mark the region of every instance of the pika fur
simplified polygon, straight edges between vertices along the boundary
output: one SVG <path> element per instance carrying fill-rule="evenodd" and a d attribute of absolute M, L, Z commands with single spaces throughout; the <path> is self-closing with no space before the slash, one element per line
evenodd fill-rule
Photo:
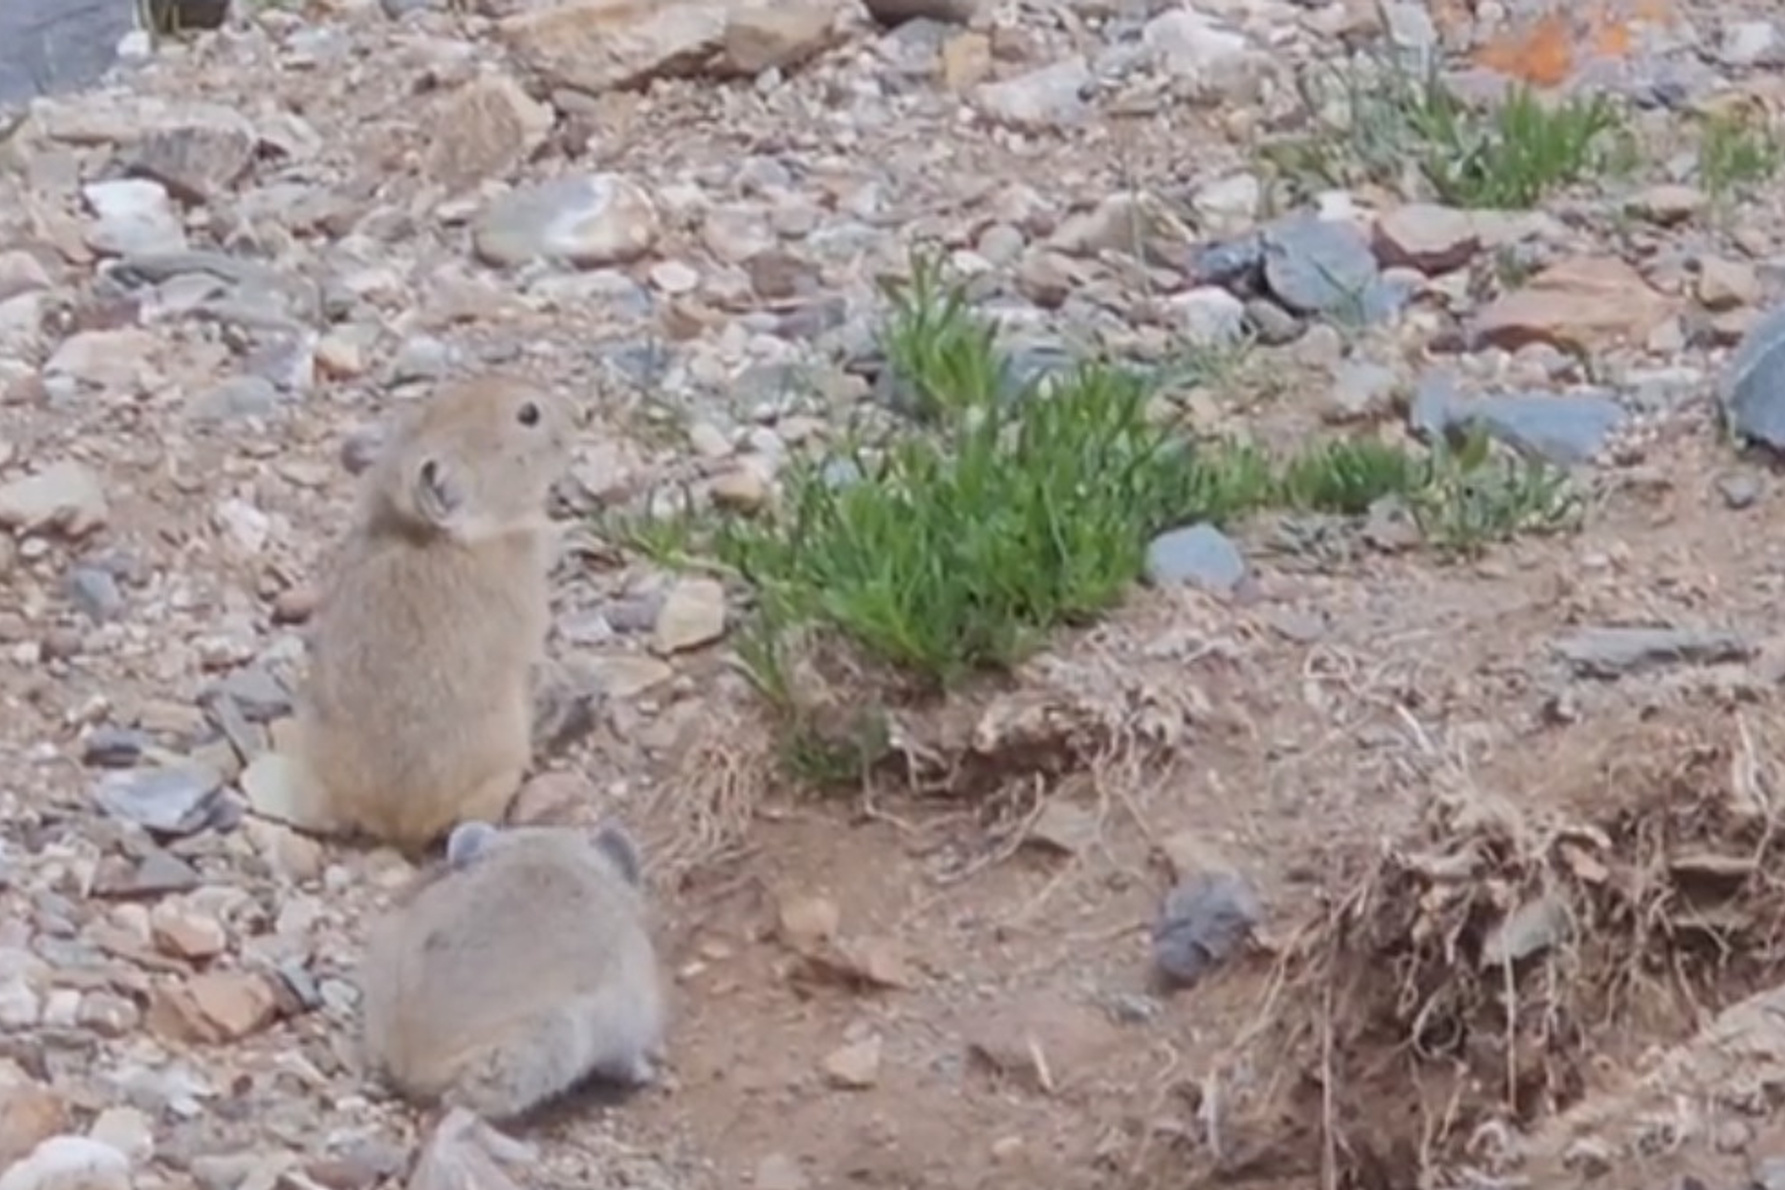
<path fill-rule="evenodd" d="M 555 539 L 546 513 L 550 486 L 568 468 L 574 416 L 569 404 L 509 377 L 495 375 L 449 383 L 399 420 L 363 480 L 357 520 L 341 542 L 310 631 L 309 672 L 297 710 L 296 736 L 301 778 L 294 824 L 320 833 L 361 834 L 414 853 L 432 844 L 459 821 L 501 821 L 531 759 L 532 671 L 542 657 L 550 619 L 548 579 Z"/>
<path fill-rule="evenodd" d="M 615 824 L 589 830 L 561 826 L 502 828 L 468 821 L 451 832 L 444 859 L 422 874 L 371 931 L 359 976 L 368 1069 L 410 1100 L 466 1108 L 493 1122 L 515 1119 L 589 1079 L 635 1088 L 655 1082 L 663 1058 L 666 1011 L 656 954 L 646 925 L 638 852 L 629 835 Z"/>

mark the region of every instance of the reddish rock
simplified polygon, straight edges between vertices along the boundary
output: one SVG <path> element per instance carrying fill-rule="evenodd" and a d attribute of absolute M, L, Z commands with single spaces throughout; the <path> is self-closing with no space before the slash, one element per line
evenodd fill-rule
<path fill-rule="evenodd" d="M 1576 352 L 1596 350 L 1619 343 L 1640 343 L 1672 314 L 1671 302 L 1653 290 L 1635 269 L 1616 257 L 1583 257 L 1556 264 L 1531 279 L 1527 285 L 1497 299 L 1479 312 L 1474 326 L 1482 342 L 1512 351 L 1537 342 Z"/>
<path fill-rule="evenodd" d="M 1444 273 L 1462 267 L 1480 250 L 1482 242 L 1476 223 L 1468 212 L 1435 204 L 1413 203 L 1388 212 L 1378 219 L 1374 231 L 1374 251 L 1383 268 L 1406 267 L 1431 275 Z"/>

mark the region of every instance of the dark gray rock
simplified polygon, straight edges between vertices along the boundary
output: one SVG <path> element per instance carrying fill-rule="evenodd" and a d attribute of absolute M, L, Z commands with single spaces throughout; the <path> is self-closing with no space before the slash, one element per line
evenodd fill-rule
<path fill-rule="evenodd" d="M 1710 664 L 1746 660 L 1755 655 L 1756 648 L 1734 632 L 1685 628 L 1605 626 L 1586 629 L 1556 642 L 1552 647 L 1579 677 L 1614 678 L 1676 664 Z"/>
<path fill-rule="evenodd" d="M 204 829 L 217 813 L 223 781 L 218 771 L 194 761 L 165 767 L 131 769 L 106 774 L 95 784 L 94 798 L 107 813 L 164 835 L 185 835 Z"/>
<path fill-rule="evenodd" d="M 1740 437 L 1773 450 L 1785 450 L 1785 306 L 1768 313 L 1749 330 L 1727 361 L 1719 385 L 1719 395 L 1728 425 Z"/>
<path fill-rule="evenodd" d="M 1236 239 L 1198 245 L 1190 249 L 1184 262 L 1184 267 L 1192 286 L 1213 285 L 1226 288 L 1242 296 L 1256 292 L 1261 284 L 1265 258 L 1265 241 L 1262 235 L 1254 233 Z"/>
<path fill-rule="evenodd" d="M 1257 896 L 1247 881 L 1234 872 L 1202 872 L 1186 878 L 1169 892 L 1151 930 L 1154 959 L 1158 970 L 1179 986 L 1190 986 L 1238 952 L 1263 915 Z"/>
<path fill-rule="evenodd" d="M 1145 567 L 1145 578 L 1157 585 L 1188 583 L 1221 594 L 1232 592 L 1246 576 L 1247 568 L 1243 554 L 1228 537 L 1212 525 L 1198 524 L 1166 531 L 1148 545 Z"/>
<path fill-rule="evenodd" d="M 138 763 L 153 740 L 147 733 L 134 729 L 110 725 L 101 725 L 94 728 L 82 741 L 82 762 L 89 766 L 105 768 L 128 768 Z"/>
<path fill-rule="evenodd" d="M 122 898 L 153 898 L 189 891 L 203 884 L 200 874 L 183 860 L 159 848 L 155 848 L 136 862 L 122 861 L 117 864 L 102 865 L 93 890 L 100 896 Z"/>

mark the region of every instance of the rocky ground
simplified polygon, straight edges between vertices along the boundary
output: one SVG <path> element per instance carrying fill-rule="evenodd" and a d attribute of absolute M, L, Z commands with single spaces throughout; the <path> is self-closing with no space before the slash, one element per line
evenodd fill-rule
<path fill-rule="evenodd" d="M 1780 498 L 1770 471 L 1723 432 L 1719 400 L 1748 439 L 1785 438 L 1777 299 L 1785 231 L 1767 142 L 1711 160 L 1695 113 L 1780 112 L 1785 28 L 1763 5 L 1612 3 L 1565 36 L 1522 7 L 1202 0 L 1197 5 L 929 0 L 738 5 L 324 3 L 251 6 L 218 32 L 134 48 L 113 88 L 33 103 L 0 147 L 0 749 L 0 1189 L 498 1184 L 675 1187 L 1278 1185 L 1561 1184 L 1610 1172 L 1623 1185 L 1785 1185 L 1771 1112 L 1784 1050 L 1766 1007 L 1778 974 L 1771 797 L 1784 656 L 1774 624 L 1785 550 L 1765 527 Z M 1091 349 L 1156 365 L 1190 354 L 1206 364 L 1169 402 L 1187 426 L 1285 441 L 1363 431 L 1397 442 L 1462 421 L 1577 473 L 1584 523 L 1446 560 L 1374 514 L 1363 525 L 1280 520 L 1155 545 L 1152 585 L 958 713 L 974 742 L 928 760 L 957 777 L 976 754 L 1041 752 L 1077 723 L 1066 773 L 985 771 L 937 799 L 882 783 L 869 798 L 811 800 L 776 773 L 762 704 L 726 660 L 741 591 L 657 566 L 600 530 L 604 510 L 665 507 L 683 494 L 746 513 L 770 500 L 783 463 L 875 405 L 876 280 L 937 244 L 1026 360 Z M 355 1073 L 351 968 L 366 918 L 408 870 L 390 854 L 317 844 L 253 812 L 300 666 L 311 581 L 386 412 L 448 374 L 499 364 L 581 396 L 593 416 L 560 510 L 589 520 L 562 564 L 543 764 L 517 813 L 619 814 L 645 836 L 678 1009 L 668 1085 L 617 1106 L 577 1102 L 507 1140 L 400 1106 Z M 1627 101 L 1636 159 L 1520 210 L 1465 210 L 1361 176 L 1295 218 L 1258 145 L 1307 126 L 1296 80 L 1307 64 L 1383 41 L 1451 64 L 1458 92 L 1489 93 L 1512 71 Z M 1253 944 L 1186 991 L 1159 986 L 1147 930 L 1172 879 L 1223 872 L 1254 906 Z M 1570 955 L 1532 1024 L 1453 969 L 1496 948 Z M 1399 991 L 1435 1008 L 1395 1036 Z"/>

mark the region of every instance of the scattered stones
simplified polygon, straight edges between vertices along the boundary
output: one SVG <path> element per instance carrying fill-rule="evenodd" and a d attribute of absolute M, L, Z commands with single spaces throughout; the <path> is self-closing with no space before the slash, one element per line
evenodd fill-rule
<path fill-rule="evenodd" d="M 1157 585 L 1188 583 L 1222 595 L 1232 593 L 1246 576 L 1247 570 L 1244 558 L 1236 545 L 1224 534 L 1212 526 L 1200 524 L 1172 530 L 1157 537 L 1148 547 L 1145 574 L 1148 580 Z"/>
<path fill-rule="evenodd" d="M 131 1190 L 129 1162 L 125 1155 L 100 1140 L 70 1135 L 60 1135 L 44 1140 L 25 1159 L 14 1164 L 0 1176 L 0 1190 Z"/>
<path fill-rule="evenodd" d="M 1756 648 L 1736 633 L 1692 628 L 1612 626 L 1589 628 L 1554 643 L 1554 651 L 1581 677 L 1613 679 L 1667 666 L 1683 664 L 1711 664 L 1747 660 L 1753 656 Z"/>
<path fill-rule="evenodd" d="M 1041 773 L 1080 769 L 1107 735 L 1209 757 L 1190 800 L 1152 799 L 1176 882 L 1153 923 L 1153 960 L 1172 983 L 1197 984 L 1259 927 L 1257 892 L 1212 850 L 1244 830 L 1276 864 L 1321 828 L 1249 833 L 1326 801 L 1248 795 L 1247 773 L 1340 727 L 1333 658 L 1406 674 L 1425 713 L 1467 707 L 1504 754 L 1691 684 L 1764 702 L 1776 693 L 1737 636 L 1672 629 L 1589 630 L 1559 642 L 1536 735 L 1523 718 L 1528 640 L 1505 644 L 1490 682 L 1447 663 L 1475 666 L 1482 630 L 1459 613 L 1549 599 L 1554 626 L 1704 604 L 1746 629 L 1778 586 L 1764 554 L 1765 472 L 1717 455 L 1695 417 L 1720 347 L 1737 346 L 1721 383 L 1731 423 L 1749 438 L 1785 431 L 1785 332 L 1760 311 L 1780 277 L 1775 194 L 1724 194 L 1687 145 L 1628 200 L 1575 191 L 1531 212 L 1459 211 L 1381 177 L 1312 195 L 1309 212 L 1276 218 L 1278 189 L 1233 151 L 1281 130 L 1303 68 L 1385 34 L 1397 61 L 1446 70 L 1474 33 L 1425 5 L 1075 2 L 1068 7 L 917 0 L 841 0 L 379 0 L 241 6 L 218 36 L 126 46 L 129 71 L 91 95 L 39 99 L 4 141 L 7 234 L 0 261 L 0 624 L 9 765 L 0 874 L 0 1162 L 9 1189 L 313 1186 L 704 1185 L 718 1169 L 782 1190 L 844 1180 L 1045 1183 L 1109 1121 L 1073 1117 L 1158 1044 L 1175 1011 L 1132 988 L 1119 963 L 1038 964 L 1022 914 L 1088 938 L 1140 870 L 1076 787 L 1051 788 L 1001 878 L 908 897 L 918 868 L 958 875 L 1004 850 L 976 824 L 922 839 L 889 827 L 884 855 L 796 820 L 832 809 L 771 795 L 727 861 L 742 879 L 827 892 L 781 899 L 766 923 L 672 911 L 686 988 L 742 1039 L 725 1076 L 786 1114 L 788 1136 L 719 1138 L 684 1171 L 628 1169 L 631 1111 L 542 1132 L 534 1155 L 460 1112 L 432 1121 L 369 1087 L 350 1059 L 354 955 L 372 911 L 415 871 L 390 851 L 304 835 L 290 714 L 330 546 L 379 437 L 351 429 L 423 401 L 444 376 L 508 367 L 577 397 L 576 462 L 553 496 L 565 538 L 531 774 L 509 810 L 515 823 L 640 818 L 657 893 L 675 902 L 754 797 L 729 702 L 753 697 L 722 649 L 740 590 L 655 568 L 601 530 L 602 513 L 689 508 L 701 518 L 774 517 L 807 458 L 838 488 L 863 488 L 890 411 L 923 412 L 918 387 L 886 365 L 880 281 L 919 243 L 940 244 L 1012 359 L 999 393 L 1034 398 L 1084 347 L 1176 377 L 1179 350 L 1250 340 L 1248 366 L 1158 395 L 1146 408 L 1162 425 L 1291 448 L 1331 423 L 1396 447 L 1409 430 L 1392 416 L 1409 389 L 1415 436 L 1473 429 L 1589 477 L 1618 515 L 1579 540 L 1523 541 L 1448 569 L 1428 607 L 1421 525 L 1453 487 L 1376 499 L 1362 518 L 1295 512 L 1220 531 L 1190 522 L 1148 543 L 1146 578 L 1238 596 L 1141 598 L 999 676 L 1035 738 L 1003 733 Z M 1644 123 L 1753 103 L 1780 26 L 1712 11 L 1643 44 L 1603 86 L 1642 92 Z M 922 785 L 978 776 L 917 702 L 887 705 L 886 757 Z M 1552 904 L 1510 897 L 1484 957 L 1533 962 L 1562 936 Z M 903 1144 L 954 1107 L 989 1115 L 979 1143 L 935 1156 Z M 1336 789 L 1379 762 L 1376 724 L 1328 756 Z M 47 1142 L 105 1145 L 97 1170 L 29 1172 Z M 1612 698 L 1572 680 L 1700 663 Z M 1746 875 L 1751 862 L 1683 856 L 1697 879 Z M 1170 152 L 1130 154 L 1134 131 L 1169 126 Z M 1759 1141 L 1747 1125 L 1702 1133 L 1733 1153 Z M 751 1036 L 752 1012 L 780 1004 L 773 1039 Z M 938 1029 L 962 1029 L 969 1053 L 933 1052 Z M 1436 384 L 1423 369 L 1440 355 L 1468 382 Z M 671 1055 L 692 1090 L 714 1072 Z"/>
<path fill-rule="evenodd" d="M 496 200 L 480 218 L 475 233 L 476 253 L 489 264 L 512 266 L 538 260 L 562 262 L 586 269 L 637 260 L 652 248 L 659 233 L 658 214 L 649 196 L 633 182 L 614 174 L 591 174 L 567 177 L 513 191 Z"/>

